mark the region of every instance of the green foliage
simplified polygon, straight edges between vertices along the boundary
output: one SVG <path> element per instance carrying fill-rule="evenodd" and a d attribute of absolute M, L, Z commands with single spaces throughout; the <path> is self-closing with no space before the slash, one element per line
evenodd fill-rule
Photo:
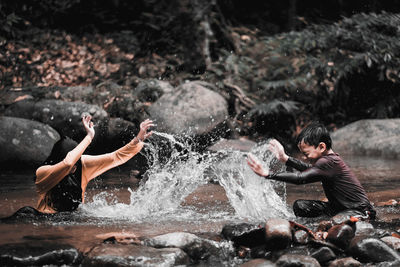
<path fill-rule="evenodd" d="M 336 82 L 353 74 L 363 73 L 369 68 L 375 68 L 379 71 L 378 76 L 381 80 L 388 80 L 398 83 L 400 76 L 398 70 L 400 66 L 400 32 L 398 28 L 400 21 L 400 15 L 387 13 L 378 14 L 358 14 L 331 25 L 314 25 L 300 32 L 291 32 L 271 37 L 265 39 L 265 53 L 272 55 L 277 54 L 281 56 L 299 58 L 297 65 L 286 67 L 287 71 L 292 70 L 295 66 L 295 71 L 289 79 L 295 84 L 311 91 L 316 84 L 297 79 L 300 77 L 307 77 L 309 81 L 319 81 L 318 86 L 328 88 L 332 91 L 336 89 Z"/>
<path fill-rule="evenodd" d="M 248 116 L 252 119 L 258 117 L 267 117 L 276 116 L 280 114 L 291 115 L 293 116 L 298 109 L 298 103 L 294 101 L 286 101 L 276 100 L 276 99 L 268 103 L 265 103 L 259 104 L 255 106 L 249 111 Z"/>
<path fill-rule="evenodd" d="M 268 134 L 274 137 L 278 136 L 285 139 L 289 141 L 295 129 L 296 123 L 295 119 L 298 111 L 298 103 L 294 101 L 283 101 L 275 99 L 267 103 L 262 103 L 255 106 L 248 112 L 247 116 L 249 121 L 253 122 L 253 130 L 258 133 L 263 135 Z"/>
<path fill-rule="evenodd" d="M 14 29 L 15 25 L 19 24 L 21 20 L 22 19 L 13 12 L 9 14 L 7 14 L 2 5 L 1 3 L 0 5 L 0 35 L 6 37 L 14 37 L 15 33 Z"/>

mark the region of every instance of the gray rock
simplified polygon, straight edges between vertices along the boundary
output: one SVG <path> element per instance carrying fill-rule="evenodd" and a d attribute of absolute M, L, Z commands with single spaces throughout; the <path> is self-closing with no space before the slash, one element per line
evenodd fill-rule
<path fill-rule="evenodd" d="M 20 101 L 8 107 L 5 112 L 6 115 L 11 116 L 35 120 L 49 125 L 59 132 L 60 134 L 65 135 L 79 142 L 86 134 L 83 126 L 81 120 L 83 114 L 90 114 L 95 125 L 96 135 L 97 139 L 102 138 L 106 133 L 106 128 L 108 121 L 108 114 L 101 108 L 95 105 L 86 104 L 82 102 L 67 102 L 59 100 L 42 100 L 37 102 L 29 101 Z"/>
<path fill-rule="evenodd" d="M 368 120 L 361 120 L 350 124 L 332 133 L 333 147 L 335 151 L 343 154 L 348 153 L 352 153 L 362 155 L 369 155 L 400 159 L 400 119 L 370 119 Z"/>
<path fill-rule="evenodd" d="M 200 238 L 194 234 L 182 232 L 176 232 L 174 233 L 170 233 L 146 239 L 143 241 L 144 245 L 149 246 L 160 248 L 165 247 L 175 247 L 182 248 L 188 245 L 189 244 L 194 242 Z"/>
<path fill-rule="evenodd" d="M 316 259 L 318 260 L 318 261 L 321 265 L 325 265 L 329 262 L 335 259 L 336 259 L 336 255 L 330 248 L 326 247 L 322 247 L 316 250 L 317 251 L 312 252 L 311 256 Z"/>
<path fill-rule="evenodd" d="M 329 267 L 360 267 L 361 265 L 361 263 L 353 258 L 351 257 L 347 257 L 345 258 L 337 259 L 333 261 L 329 264 Z"/>
<path fill-rule="evenodd" d="M 60 135 L 55 130 L 49 126 L 38 122 L 20 118 L 2 116 L 0 119 L 0 145 L 1 149 L 0 158 L 0 164 L 15 164 L 22 163 L 31 166 L 36 166 L 42 163 L 49 155 L 55 143 L 60 139 Z"/>
<path fill-rule="evenodd" d="M 140 82 L 139 83 L 136 88 L 135 87 L 134 93 L 140 101 L 145 102 L 153 102 L 160 98 L 163 94 L 170 93 L 174 92 L 174 87 L 170 84 L 167 82 L 156 79 L 152 79 L 148 80 L 144 80 Z"/>
<path fill-rule="evenodd" d="M 373 225 L 368 222 L 364 221 L 359 221 L 357 222 L 356 223 L 356 230 L 355 234 L 356 236 L 363 235 L 370 235 L 374 234 L 375 230 L 373 226 Z"/>
<path fill-rule="evenodd" d="M 137 245 L 113 244 L 102 244 L 93 248 L 88 254 L 82 262 L 82 266 L 144 266 L 149 267 L 185 265 L 189 263 L 189 259 L 185 252 L 178 248 L 167 248 L 157 249 L 155 248 Z"/>
<path fill-rule="evenodd" d="M 259 258 L 260 259 L 257 259 L 251 260 L 245 263 L 240 265 L 240 267 L 275 267 L 276 265 L 272 262 L 268 260 Z"/>
<path fill-rule="evenodd" d="M 351 242 L 348 251 L 351 256 L 362 262 L 378 262 L 393 261 L 400 260 L 400 255 L 381 240 L 375 238 L 359 236 L 354 238 Z"/>
<path fill-rule="evenodd" d="M 189 82 L 181 85 L 172 93 L 167 93 L 160 97 L 154 104 L 150 106 L 148 110 L 150 117 L 157 120 L 157 130 L 173 134 L 186 134 L 192 136 L 206 134 L 212 131 L 218 125 L 225 121 L 228 114 L 228 106 L 226 100 L 219 94 L 211 90 L 206 88 L 204 83 L 198 82 Z"/>
<path fill-rule="evenodd" d="M 201 238 L 193 234 L 189 233 L 179 232 L 169 233 L 167 234 L 145 239 L 143 242 L 144 245 L 159 248 L 166 248 L 171 247 L 180 248 L 188 254 L 191 259 L 196 260 L 206 260 L 213 256 L 216 260 L 221 257 L 220 252 L 223 250 L 220 244 L 214 241 Z"/>
<path fill-rule="evenodd" d="M 393 249 L 397 251 L 398 252 L 400 252 L 400 238 L 399 238 L 392 236 L 385 236 L 380 239 Z"/>
<path fill-rule="evenodd" d="M 10 244 L 5 244 L 0 246 L 0 262 L 1 266 L 78 266 L 82 259 L 82 254 L 75 248 L 69 245 L 57 243 L 39 242 L 30 242 Z"/>
<path fill-rule="evenodd" d="M 273 219 L 268 219 L 265 225 L 265 233 L 266 243 L 269 244 L 273 244 L 273 249 L 281 249 L 285 248 L 290 245 L 290 244 L 292 240 L 292 234 L 290 225 L 289 221 L 288 221 L 284 219 L 277 218 Z"/>
<path fill-rule="evenodd" d="M 309 235 L 306 231 L 302 230 L 299 230 L 295 232 L 293 236 L 293 241 L 298 244 L 307 244 L 309 241 Z"/>
<path fill-rule="evenodd" d="M 317 267 L 321 266 L 318 261 L 314 258 L 310 256 L 299 255 L 293 254 L 285 254 L 280 257 L 275 263 L 277 266 L 284 267 L 290 267 L 294 266 L 305 267 Z"/>

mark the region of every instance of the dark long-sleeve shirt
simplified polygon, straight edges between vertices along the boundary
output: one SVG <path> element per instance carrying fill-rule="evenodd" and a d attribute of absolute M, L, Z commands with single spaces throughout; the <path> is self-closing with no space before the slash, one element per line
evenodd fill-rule
<path fill-rule="evenodd" d="M 307 164 L 299 160 L 290 157 L 286 164 L 286 165 L 301 171 L 297 173 L 284 172 L 275 174 L 268 177 L 270 179 L 287 182 L 295 184 L 305 184 L 321 181 L 326 196 L 332 208 L 337 211 L 348 209 L 367 210 L 373 210 L 373 208 L 362 185 L 347 165 L 338 154 L 332 153 L 318 159 L 314 165 Z"/>

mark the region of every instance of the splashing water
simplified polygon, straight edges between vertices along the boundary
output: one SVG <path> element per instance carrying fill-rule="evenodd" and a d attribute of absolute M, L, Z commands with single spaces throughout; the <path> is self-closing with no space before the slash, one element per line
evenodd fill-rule
<path fill-rule="evenodd" d="M 238 151 L 227 151 L 224 158 L 218 164 L 215 168 L 219 182 L 224 188 L 231 204 L 234 208 L 237 215 L 243 218 L 253 219 L 257 220 L 275 217 L 291 217 L 292 215 L 288 210 L 285 201 L 285 187 L 283 183 L 273 181 L 261 178 L 252 171 L 247 165 L 245 160 L 246 154 Z M 279 164 L 273 156 L 267 149 L 267 143 L 255 146 L 250 152 L 258 158 L 265 169 L 271 169 L 271 171 L 278 171 L 283 170 L 283 166 Z M 275 190 L 283 191 L 281 197 Z"/>
<path fill-rule="evenodd" d="M 274 217 L 292 217 L 291 213 L 287 209 L 284 198 L 284 185 L 279 183 L 260 178 L 247 166 L 244 153 L 237 151 L 221 151 L 217 153 L 199 153 L 192 150 L 187 141 L 178 141 L 174 136 L 164 133 L 153 131 L 153 136 L 145 146 L 141 153 L 148 159 L 150 167 L 144 176 L 139 187 L 136 191 L 129 189 L 131 193 L 130 204 L 118 203 L 111 195 L 111 203 L 109 193 L 104 192 L 94 197 L 92 202 L 82 205 L 84 213 L 97 217 L 124 219 L 135 221 L 160 220 L 179 217 L 185 220 L 197 220 L 203 216 L 195 211 L 186 209 L 180 206 L 184 199 L 198 187 L 209 182 L 211 176 L 219 182 L 224 188 L 230 203 L 234 209 L 238 218 L 242 218 L 258 220 Z M 274 166 L 274 171 L 282 169 L 270 153 L 266 153 L 266 144 L 256 146 L 250 151 L 261 160 L 266 167 Z M 207 218 L 226 216 L 226 214 L 214 214 L 212 210 L 204 217 Z M 279 190 L 283 192 L 281 196 L 275 192 Z"/>

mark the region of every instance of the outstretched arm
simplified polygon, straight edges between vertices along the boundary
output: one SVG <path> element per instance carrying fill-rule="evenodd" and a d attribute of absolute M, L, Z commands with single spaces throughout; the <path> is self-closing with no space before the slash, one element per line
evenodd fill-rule
<path fill-rule="evenodd" d="M 120 165 L 126 162 L 138 153 L 139 153 L 143 146 L 143 141 L 151 136 L 152 132 L 147 130 L 154 125 L 152 120 L 147 119 L 140 124 L 140 130 L 137 136 L 131 140 L 128 144 L 117 150 L 111 153 L 100 155 L 93 156 L 89 155 L 82 155 L 82 180 L 83 188 L 86 188 L 87 183 L 91 180 L 105 172 L 110 169 Z"/>
<path fill-rule="evenodd" d="M 269 170 L 265 170 L 256 158 L 250 154 L 249 155 L 247 161 L 248 164 L 253 171 L 260 176 L 269 179 L 286 182 L 294 184 L 304 184 L 319 181 L 322 179 L 323 175 L 319 169 L 315 168 L 311 168 L 304 171 L 300 173 L 291 173 L 287 172 L 270 175 Z"/>

